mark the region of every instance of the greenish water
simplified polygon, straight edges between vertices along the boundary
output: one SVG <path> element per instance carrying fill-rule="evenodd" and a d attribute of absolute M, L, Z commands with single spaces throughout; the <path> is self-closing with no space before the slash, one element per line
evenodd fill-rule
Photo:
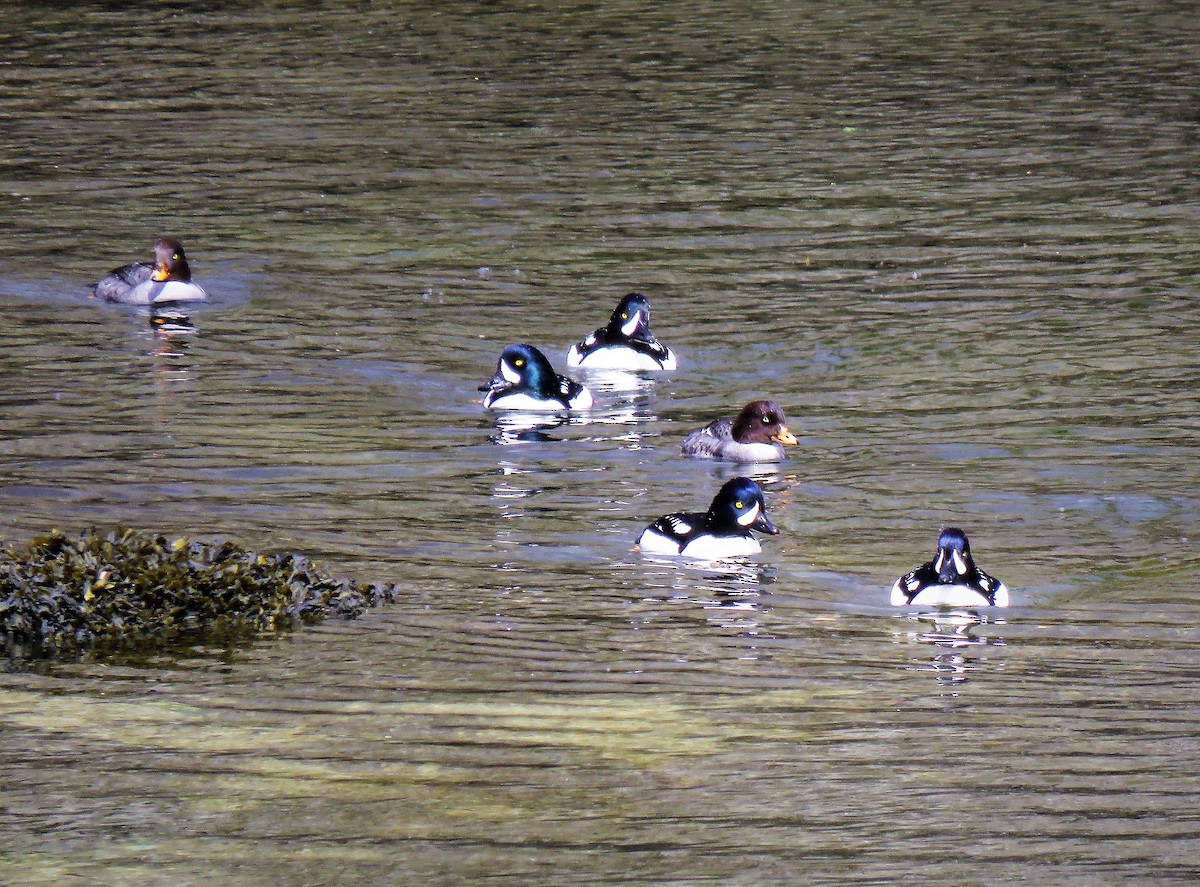
<path fill-rule="evenodd" d="M 616 883 L 1193 883 L 1200 874 L 1194 782 L 1200 764 L 1197 445 L 1199 28 L 1190 4 L 1010 5 L 748 4 L 617 4 L 598 7 L 483 5 L 144 6 L 11 4 L 0 19 L 0 539 L 119 523 L 308 553 L 336 572 L 408 586 L 412 597 L 353 623 L 330 624 L 234 650 L 193 648 L 140 659 L 64 664 L 0 675 L 0 879 L 13 884 Z M 779 535 L 745 566 L 722 571 L 646 559 L 630 550 L 642 525 L 668 510 L 702 508 L 731 469 L 679 458 L 685 432 L 760 395 L 783 402 L 802 447 L 760 478 Z M 530 340 L 556 363 L 633 288 L 650 296 L 658 335 L 680 353 L 680 370 L 631 390 L 600 390 L 593 414 L 532 441 L 505 434 L 477 403 L 505 343 Z M 190 334 L 157 335 L 142 313 L 87 301 L 87 285 L 168 234 L 179 237 L 214 303 L 193 314 Z M 954 622 L 888 608 L 891 580 L 931 555 L 939 527 L 964 526 L 980 564 L 1014 589 L 1014 607 Z"/>

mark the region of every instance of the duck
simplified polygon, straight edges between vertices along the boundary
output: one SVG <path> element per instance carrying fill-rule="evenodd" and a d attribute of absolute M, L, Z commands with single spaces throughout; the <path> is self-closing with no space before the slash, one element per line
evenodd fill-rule
<path fill-rule="evenodd" d="M 984 606 L 1007 607 L 1009 603 L 1009 591 L 1005 584 L 977 567 L 971 554 L 969 540 L 964 531 L 956 527 L 947 527 L 939 535 L 936 557 L 897 579 L 891 589 L 890 601 L 893 606 Z"/>
<path fill-rule="evenodd" d="M 93 297 L 106 301 L 126 304 L 147 305 L 169 302 L 206 301 L 208 296 L 205 290 L 191 281 L 191 273 L 181 241 L 165 236 L 154 243 L 155 263 L 135 262 L 116 268 L 94 285 L 92 289 Z"/>
<path fill-rule="evenodd" d="M 673 351 L 658 341 L 650 331 L 650 302 L 642 293 L 632 292 L 624 296 L 613 311 L 607 326 L 596 330 L 578 343 L 571 346 L 567 355 L 568 368 L 640 371 L 676 370 L 678 361 Z"/>
<path fill-rule="evenodd" d="M 691 432 L 684 439 L 681 450 L 684 455 L 701 458 L 743 462 L 776 462 L 784 459 L 784 445 L 796 445 L 798 441 L 787 426 L 783 409 L 777 402 L 770 400 L 755 400 L 746 404 L 736 417 L 717 419 L 706 426 Z"/>
<path fill-rule="evenodd" d="M 480 386 L 479 390 L 486 392 L 482 402 L 485 409 L 500 410 L 547 411 L 586 410 L 592 406 L 593 398 L 588 389 L 578 382 L 558 374 L 543 353 L 534 346 L 526 344 L 511 344 L 503 350 L 498 360 L 496 373 L 487 385 Z"/>
<path fill-rule="evenodd" d="M 712 560 L 756 554 L 761 551 L 761 543 L 752 535 L 751 530 L 776 535 L 780 532 L 766 515 L 763 492 L 756 482 L 747 478 L 739 477 L 728 480 L 715 495 L 706 513 L 681 512 L 664 515 L 646 527 L 637 537 L 635 549 L 648 553 Z"/>

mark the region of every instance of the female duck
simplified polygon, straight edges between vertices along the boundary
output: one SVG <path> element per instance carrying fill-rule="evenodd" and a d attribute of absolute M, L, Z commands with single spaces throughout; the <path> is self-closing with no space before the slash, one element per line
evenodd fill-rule
<path fill-rule="evenodd" d="M 713 560 L 759 553 L 762 547 L 749 531 L 756 530 L 774 535 L 779 532 L 766 515 L 763 494 L 758 484 L 748 478 L 735 478 L 726 482 L 717 493 L 706 513 L 672 513 L 659 518 L 644 529 L 637 539 L 637 547 L 645 553 L 675 555 L 706 560 Z"/>
<path fill-rule="evenodd" d="M 478 390 L 486 392 L 482 402 L 485 409 L 505 410 L 546 411 L 581 410 L 590 408 L 593 402 L 591 393 L 579 383 L 556 373 L 546 357 L 535 347 L 525 344 L 514 344 L 505 348 L 498 361 L 496 373 L 489 383 Z"/>
<path fill-rule="evenodd" d="M 1003 583 L 979 569 L 973 561 L 967 536 L 961 529 L 950 527 L 942 531 L 938 541 L 938 550 L 935 558 L 897 579 L 892 588 L 890 601 L 893 606 L 949 606 L 953 607 L 988 606 L 1006 607 L 1009 603 L 1009 591 Z"/>
<path fill-rule="evenodd" d="M 115 269 L 99 281 L 93 288 L 93 296 L 102 300 L 127 304 L 146 305 L 171 302 L 203 301 L 207 299 L 206 291 L 191 281 L 191 273 L 181 242 L 172 238 L 160 238 L 154 245 L 155 263 L 135 262 Z"/>
<path fill-rule="evenodd" d="M 777 462 L 784 458 L 783 445 L 797 445 L 797 440 L 787 427 L 783 411 L 778 403 L 768 400 L 757 400 L 746 404 L 737 417 L 718 419 L 703 428 L 691 432 L 682 443 L 682 454 L 690 456 L 739 462 Z"/>
<path fill-rule="evenodd" d="M 650 331 L 650 303 L 642 294 L 634 292 L 624 296 L 613 312 L 607 326 L 595 331 L 569 349 L 567 357 L 568 367 L 633 371 L 644 370 L 675 370 L 678 364 L 672 351 L 657 340 Z"/>

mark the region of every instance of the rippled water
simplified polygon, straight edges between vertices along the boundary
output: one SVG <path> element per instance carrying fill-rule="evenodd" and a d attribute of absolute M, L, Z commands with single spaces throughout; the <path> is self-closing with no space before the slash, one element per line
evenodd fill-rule
<path fill-rule="evenodd" d="M 1049 5 L 757 4 L 615 4 L 564 9 L 500 4 L 241 8 L 6 5 L 0 17 L 0 537 L 16 543 L 49 529 L 126 524 L 308 553 L 339 573 L 404 584 L 412 596 L 367 616 L 233 649 L 191 648 L 149 657 L 14 670 L 0 678 L 0 879 L 13 883 L 675 882 L 680 883 L 1193 883 L 1200 874 L 1195 775 L 1200 762 L 1197 512 L 1199 29 L 1190 3 Z M 684 432 L 759 395 L 781 400 L 803 446 L 760 477 L 780 533 L 746 564 L 721 570 L 656 561 L 630 551 L 639 528 L 667 510 L 702 508 L 731 469 L 679 458 Z M 651 297 L 657 334 L 681 353 L 680 371 L 622 390 L 603 384 L 594 413 L 529 440 L 480 413 L 477 391 L 505 343 L 531 340 L 556 362 L 632 288 Z M 183 238 L 197 278 L 215 297 L 182 332 L 156 332 L 140 312 L 88 302 L 86 286 L 166 233 Z M 1015 590 L 1011 609 L 963 616 L 901 613 L 885 605 L 891 580 L 930 556 L 940 525 L 966 527 L 979 562 Z"/>

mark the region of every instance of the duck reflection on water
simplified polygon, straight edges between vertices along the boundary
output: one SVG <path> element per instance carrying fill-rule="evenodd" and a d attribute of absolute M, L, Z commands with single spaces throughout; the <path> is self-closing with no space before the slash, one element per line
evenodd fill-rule
<path fill-rule="evenodd" d="M 991 633 L 990 629 L 1005 625 L 1005 619 L 965 609 L 942 609 L 908 613 L 898 617 L 918 624 L 920 628 L 895 633 L 896 638 L 932 647 L 934 652 L 927 662 L 923 656 L 910 667 L 914 670 L 932 672 L 940 685 L 961 685 L 968 681 L 972 672 L 1001 665 L 1002 661 L 993 655 L 992 648 L 1006 646 L 1005 638 Z"/>
<path fill-rule="evenodd" d="M 645 580 L 649 593 L 644 599 L 648 601 L 666 601 L 699 604 L 706 608 L 747 609 L 759 609 L 758 594 L 777 582 L 778 574 L 775 565 L 745 561 L 682 561 L 664 556 L 644 555 L 641 560 L 652 569 L 646 571 Z"/>
<path fill-rule="evenodd" d="M 551 415 L 532 413 L 513 412 L 504 414 L 498 414 L 495 419 L 497 433 L 489 438 L 498 445 L 511 445 L 525 443 L 549 442 L 562 439 L 549 433 L 567 424 L 586 424 L 587 420 L 582 417 L 569 417 L 565 415 Z"/>
<path fill-rule="evenodd" d="M 196 326 L 189 315 L 180 311 L 167 309 L 168 310 L 151 310 L 148 320 L 151 334 L 156 343 L 167 351 L 174 349 L 181 352 L 185 350 L 187 342 L 199 332 Z"/>
<path fill-rule="evenodd" d="M 658 417 L 648 409 L 648 398 L 638 397 L 590 411 L 587 415 L 525 411 L 496 412 L 492 418 L 498 432 L 489 439 L 493 442 L 502 445 L 551 442 L 562 440 L 561 436 L 550 433 L 561 428 L 592 426 L 596 433 L 588 435 L 583 439 L 596 439 L 619 444 L 626 449 L 640 449 L 647 435 L 646 425 L 655 421 Z M 620 428 L 619 434 L 608 433 L 614 425 Z"/>
<path fill-rule="evenodd" d="M 797 481 L 797 475 L 786 475 L 781 473 L 779 463 L 745 463 L 714 462 L 705 464 L 711 476 L 722 482 L 735 477 L 744 477 L 754 480 L 761 486 L 773 492 L 778 491 L 783 500 L 790 501 L 791 497 L 786 495 L 791 485 Z"/>
<path fill-rule="evenodd" d="M 639 395 L 646 401 L 656 385 L 656 379 L 647 372 L 617 369 L 593 369 L 584 367 L 575 370 L 586 382 L 588 388 L 599 394 L 608 394 L 625 395 L 635 400 Z"/>
<path fill-rule="evenodd" d="M 152 342 L 149 353 L 153 359 L 153 366 L 156 378 L 163 382 L 172 382 L 192 381 L 195 375 L 189 352 L 191 342 L 199 331 L 188 314 L 176 309 L 160 310 L 151 309 L 148 318 L 148 329 Z"/>
<path fill-rule="evenodd" d="M 767 611 L 761 595 L 779 579 L 774 565 L 746 562 L 707 562 L 701 565 L 673 559 L 646 557 L 645 562 L 652 564 L 659 563 L 668 569 L 650 572 L 645 579 L 652 590 L 661 581 L 662 594 L 648 594 L 643 600 L 649 603 L 665 603 L 673 608 L 685 607 L 687 615 L 693 615 L 731 635 L 753 641 L 761 637 L 763 619 Z M 752 644 L 739 648 L 738 659 L 756 659 L 760 655 Z"/>

